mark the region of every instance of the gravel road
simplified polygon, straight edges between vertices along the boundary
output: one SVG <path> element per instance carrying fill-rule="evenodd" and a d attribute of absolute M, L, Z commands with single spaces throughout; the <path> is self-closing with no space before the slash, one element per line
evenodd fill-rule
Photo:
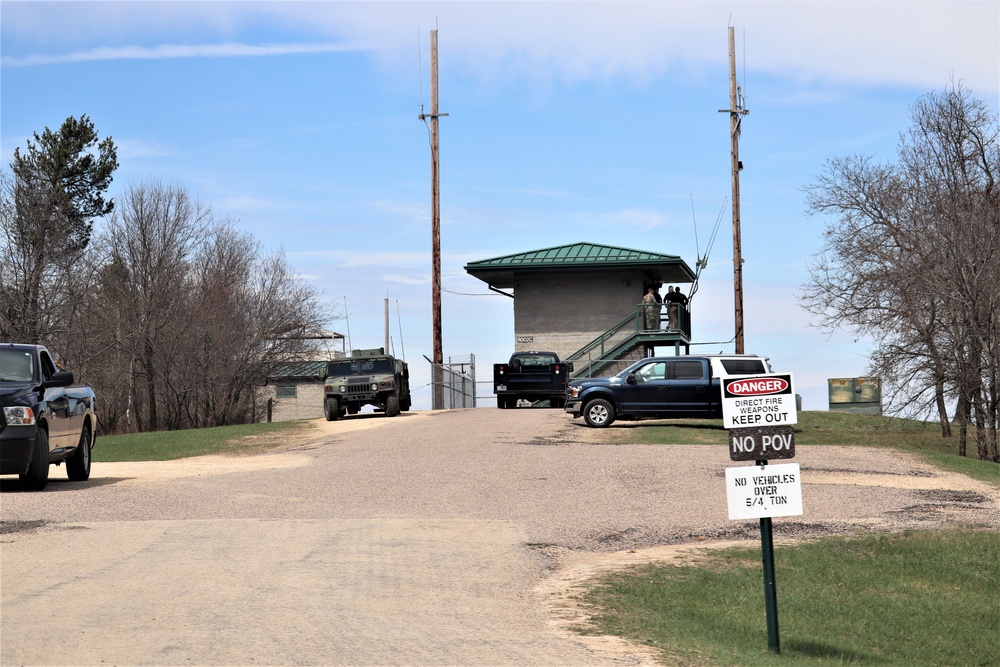
<path fill-rule="evenodd" d="M 724 469 L 732 464 L 724 447 L 598 444 L 599 434 L 557 410 L 474 410 L 407 413 L 393 419 L 367 414 L 333 423 L 313 422 L 310 432 L 273 453 L 239 457 L 203 457 L 171 462 L 96 464 L 89 483 L 69 483 L 58 467 L 44 493 L 21 493 L 15 478 L 0 481 L 0 585 L 0 664 L 22 665 L 651 665 L 649 653 L 613 640 L 575 636 L 565 628 L 583 617 L 571 594 L 596 573 L 644 560 L 670 558 L 726 541 L 759 540 L 757 521 L 728 521 Z M 799 446 L 794 460 L 802 466 L 804 516 L 774 519 L 775 542 L 818 535 L 879 529 L 974 524 L 1000 529 L 997 489 L 957 475 L 942 473 L 902 454 L 874 449 Z"/>

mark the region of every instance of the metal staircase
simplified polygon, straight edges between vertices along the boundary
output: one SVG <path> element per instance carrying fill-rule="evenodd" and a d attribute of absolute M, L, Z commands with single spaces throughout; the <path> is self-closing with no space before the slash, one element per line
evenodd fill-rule
<path fill-rule="evenodd" d="M 690 313 L 681 308 L 678 329 L 644 329 L 644 304 L 639 304 L 635 310 L 609 329 L 569 356 L 565 361 L 573 362 L 574 368 L 571 378 L 595 377 L 614 373 L 635 361 L 646 356 L 656 346 L 674 345 L 676 354 L 680 354 L 682 346 L 687 354 L 690 343 Z"/>

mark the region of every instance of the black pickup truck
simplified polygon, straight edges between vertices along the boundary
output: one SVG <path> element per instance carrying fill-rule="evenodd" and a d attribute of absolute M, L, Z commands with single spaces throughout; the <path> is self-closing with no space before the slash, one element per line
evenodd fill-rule
<path fill-rule="evenodd" d="M 497 406 L 502 409 L 515 408 L 519 400 L 535 401 L 548 400 L 551 407 L 563 407 L 568 379 L 573 369 L 572 363 L 560 362 L 558 355 L 553 352 L 533 352 L 515 352 L 507 363 L 494 364 L 494 392 L 497 396 Z"/>
<path fill-rule="evenodd" d="M 645 358 L 631 365 L 614 376 L 573 380 L 567 387 L 565 410 L 575 418 L 582 415 L 587 425 L 593 427 L 606 427 L 617 419 L 631 420 L 655 418 L 722 418 L 722 400 L 721 381 L 723 377 L 771 373 L 768 359 L 752 355 L 706 355 L 701 356 L 677 356 Z"/>
<path fill-rule="evenodd" d="M 75 385 L 73 372 L 58 369 L 47 349 L 37 345 L 0 343 L 0 405 L 2 409 L 0 424 L 0 475 L 18 474 L 23 489 L 42 490 L 48 482 L 50 464 L 60 465 L 65 460 L 68 478 L 73 481 L 84 481 L 89 478 L 91 469 L 91 451 L 95 443 L 97 421 L 94 391 L 88 386 Z"/>

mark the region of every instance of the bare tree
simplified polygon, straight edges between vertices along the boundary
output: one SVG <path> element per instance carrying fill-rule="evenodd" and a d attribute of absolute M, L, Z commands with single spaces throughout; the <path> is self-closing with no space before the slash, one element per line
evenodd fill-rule
<path fill-rule="evenodd" d="M 94 386 L 101 400 L 101 426 L 107 432 L 186 428 L 250 422 L 261 412 L 259 392 L 274 361 L 292 361 L 309 357 L 316 343 L 304 335 L 334 316 L 320 306 L 315 289 L 294 275 L 281 252 L 263 254 L 259 243 L 229 220 L 219 221 L 183 188 L 154 181 L 128 185 L 118 197 L 115 211 L 96 232 L 97 243 L 90 243 L 90 221 L 88 217 L 69 242 L 43 247 L 47 264 L 38 290 L 26 289 L 32 254 L 39 248 L 18 237 L 22 180 L 4 171 L 1 183 L 0 214 L 5 231 L 14 230 L 0 247 L 1 334 L 20 340 L 35 331 L 59 350 L 80 378 Z M 38 295 L 37 309 L 44 315 L 22 333 L 16 326 L 31 292 Z"/>
<path fill-rule="evenodd" d="M 103 397 L 102 422 L 119 431 L 187 428 L 249 422 L 259 413 L 258 388 L 266 381 L 269 361 L 297 359 L 308 352 L 309 343 L 300 334 L 327 319 L 311 287 L 294 276 L 281 253 L 262 255 L 260 245 L 231 221 L 215 221 L 207 207 L 192 199 L 184 189 L 154 182 L 125 188 L 117 211 L 100 233 L 98 246 L 107 250 L 93 268 L 94 288 L 88 323 L 90 350 L 79 354 L 87 359 L 91 382 Z"/>
<path fill-rule="evenodd" d="M 1000 460 L 997 453 L 998 350 L 1000 346 L 1000 280 L 996 260 L 1000 246 L 1000 193 L 996 183 L 1000 168 L 997 115 L 960 84 L 940 93 L 930 93 L 911 107 L 912 128 L 900 138 L 896 162 L 880 164 L 865 156 L 833 158 L 806 192 L 811 212 L 836 215 L 827 228 L 825 248 L 812 264 L 802 303 L 828 329 L 843 327 L 872 336 L 877 342 L 871 372 L 883 376 L 883 386 L 891 387 L 891 408 L 904 414 L 925 414 L 929 408 L 937 412 L 944 436 L 951 436 L 947 404 L 954 400 L 960 429 L 959 452 L 965 455 L 968 426 L 974 426 L 977 454 L 981 459 Z"/>
<path fill-rule="evenodd" d="M 165 374 L 177 361 L 192 320 L 189 300 L 191 260 L 194 252 L 205 236 L 210 212 L 181 188 L 152 182 L 127 186 L 119 200 L 119 207 L 101 235 L 101 245 L 107 249 L 107 262 L 104 267 L 104 295 L 114 300 L 104 310 L 116 320 L 109 323 L 109 330 L 116 332 L 115 346 L 128 358 L 130 380 L 141 379 L 141 383 L 130 381 L 131 391 L 127 413 L 140 430 L 157 430 L 160 426 L 158 395 L 166 379 Z"/>

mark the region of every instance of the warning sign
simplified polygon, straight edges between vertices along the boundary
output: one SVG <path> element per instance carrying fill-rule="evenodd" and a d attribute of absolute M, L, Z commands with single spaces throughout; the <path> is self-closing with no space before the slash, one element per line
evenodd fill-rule
<path fill-rule="evenodd" d="M 723 380 L 723 413 L 724 425 L 727 429 L 765 426 L 792 425 L 797 423 L 797 411 L 791 373 L 760 376 L 729 378 Z"/>

